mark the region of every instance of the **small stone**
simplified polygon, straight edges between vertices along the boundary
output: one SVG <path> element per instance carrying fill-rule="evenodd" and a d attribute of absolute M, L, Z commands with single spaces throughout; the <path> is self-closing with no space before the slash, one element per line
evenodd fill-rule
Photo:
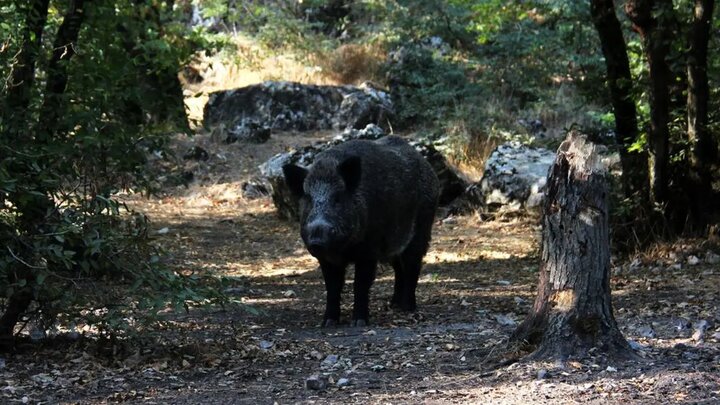
<path fill-rule="evenodd" d="M 340 387 L 345 387 L 350 385 L 350 380 L 347 378 L 340 378 L 336 383 L 337 386 Z"/>
<path fill-rule="evenodd" d="M 372 366 L 371 365 L 371 370 L 377 372 L 379 372 L 385 370 L 385 366 L 377 364 Z"/>
<path fill-rule="evenodd" d="M 46 338 L 46 334 L 44 330 L 39 327 L 35 326 L 31 328 L 30 335 L 30 340 L 33 342 L 38 342 Z"/>
<path fill-rule="evenodd" d="M 259 144 L 264 143 L 270 139 L 271 133 L 271 128 L 267 126 L 250 120 L 246 120 L 237 125 L 233 128 L 227 131 L 227 137 L 225 140 L 226 143 L 232 143 L 238 141 Z"/>
<path fill-rule="evenodd" d="M 704 335 L 706 331 L 710 328 L 710 323 L 706 320 L 701 320 L 695 324 L 694 332 L 692 336 L 692 339 L 697 342 L 704 340 Z"/>
<path fill-rule="evenodd" d="M 539 380 L 544 379 L 548 377 L 548 371 L 545 369 L 540 369 L 537 373 L 537 379 Z"/>
<path fill-rule="evenodd" d="M 700 263 L 700 259 L 696 256 L 692 255 L 687 258 L 687 263 L 692 266 L 696 265 Z"/>
<path fill-rule="evenodd" d="M 23 396 L 21 400 L 22 403 L 25 404 L 29 403 L 29 398 L 27 396 Z"/>
<path fill-rule="evenodd" d="M 282 295 L 287 298 L 292 298 L 297 296 L 297 294 L 292 290 L 285 290 L 287 291 L 283 291 Z"/>
<path fill-rule="evenodd" d="M 265 340 L 261 340 L 263 341 L 260 341 L 259 346 L 262 350 L 267 350 L 273 347 L 274 345 L 274 343 L 270 341 Z"/>
<path fill-rule="evenodd" d="M 270 185 L 265 183 L 262 179 L 251 179 L 250 181 L 244 182 L 241 186 L 242 192 L 242 196 L 247 199 L 250 200 L 266 197 L 271 194 Z"/>
<path fill-rule="evenodd" d="M 499 285 L 505 286 L 509 286 L 511 283 L 510 281 L 506 280 L 499 280 L 495 282 Z"/>
<path fill-rule="evenodd" d="M 648 338 L 655 338 L 656 334 L 652 327 L 646 326 L 645 326 L 638 329 L 638 333 L 641 337 Z"/>
<path fill-rule="evenodd" d="M 681 331 L 688 329 L 690 329 L 692 326 L 691 322 L 686 319 L 682 318 L 678 318 L 674 320 L 673 325 L 674 326 L 676 330 Z"/>
<path fill-rule="evenodd" d="M 610 366 L 609 365 L 606 369 L 607 372 L 613 373 L 618 371 L 617 368 Z"/>
<path fill-rule="evenodd" d="M 311 390 L 325 390 L 327 387 L 327 380 L 324 378 L 316 374 L 311 376 L 305 380 L 305 385 L 306 389 Z"/>
<path fill-rule="evenodd" d="M 209 159 L 209 153 L 204 149 L 198 146 L 193 146 L 183 155 L 183 159 L 188 160 L 192 160 L 205 161 Z"/>
<path fill-rule="evenodd" d="M 330 368 L 338 362 L 339 358 L 338 356 L 334 354 L 329 354 L 321 363 L 321 367 L 324 368 Z"/>
<path fill-rule="evenodd" d="M 230 287 L 223 290 L 223 294 L 230 295 L 241 295 L 247 293 L 247 289 L 242 287 Z"/>
<path fill-rule="evenodd" d="M 719 264 L 720 262 L 720 255 L 716 254 L 715 253 L 711 251 L 707 251 L 705 255 L 705 262 L 708 264 Z"/>
<path fill-rule="evenodd" d="M 516 325 L 516 321 L 506 315 L 499 315 L 501 314 L 493 316 L 495 319 L 500 325 L 505 326 L 512 326 Z"/>
<path fill-rule="evenodd" d="M 167 227 L 166 227 L 159 229 L 156 233 L 161 235 L 169 233 L 170 229 Z"/>

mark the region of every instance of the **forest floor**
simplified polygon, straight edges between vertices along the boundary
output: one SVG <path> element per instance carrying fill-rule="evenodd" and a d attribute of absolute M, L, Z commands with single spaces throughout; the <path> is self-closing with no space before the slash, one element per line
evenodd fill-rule
<path fill-rule="evenodd" d="M 638 362 L 607 363 L 598 352 L 583 359 L 549 363 L 522 361 L 522 354 L 508 348 L 507 339 L 532 306 L 538 277 L 540 229 L 537 218 L 508 217 L 487 221 L 476 215 L 438 219 L 418 288 L 418 313 L 393 312 L 387 305 L 392 291 L 392 270 L 382 267 L 371 293 L 371 327 L 318 328 L 324 306 L 324 285 L 315 261 L 304 251 L 296 224 L 278 220 L 270 198 L 243 199 L 240 184 L 257 174 L 257 166 L 275 153 L 331 135 L 321 134 L 276 134 L 264 145 L 213 143 L 207 135 L 176 139 L 175 147 L 180 156 L 191 145 L 200 145 L 211 154 L 208 162 L 178 162 L 194 172 L 194 181 L 187 187 L 168 187 L 163 197 L 128 196 L 130 206 L 151 216 L 158 241 L 170 252 L 170 264 L 180 271 L 208 272 L 234 278 L 229 292 L 256 310 L 256 314 L 239 307 L 192 309 L 188 313 L 166 312 L 160 325 L 132 344 L 103 349 L 92 339 L 34 345 L 4 358 L 0 368 L 0 401 L 27 403 L 154 403 L 158 404 L 413 403 L 548 404 L 589 403 L 645 404 L 654 403 L 716 403 L 720 402 L 720 310 L 719 302 L 720 264 L 710 264 L 717 242 L 693 241 L 660 247 L 624 260 L 614 259 L 612 273 L 614 309 L 620 328 L 639 354 Z M 342 315 L 349 318 L 352 286 L 348 280 Z"/>

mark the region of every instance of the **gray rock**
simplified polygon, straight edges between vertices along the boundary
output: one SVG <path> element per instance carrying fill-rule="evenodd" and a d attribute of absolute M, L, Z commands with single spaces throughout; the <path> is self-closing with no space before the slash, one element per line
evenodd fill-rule
<path fill-rule="evenodd" d="M 211 93 L 204 111 L 204 126 L 215 127 L 222 124 L 231 129 L 228 138 L 241 137 L 245 128 L 255 125 L 263 129 L 260 133 L 260 140 L 271 130 L 291 130 L 302 131 L 328 129 L 364 128 L 368 123 L 384 124 L 392 114 L 393 108 L 389 95 L 385 92 L 366 85 L 358 87 L 352 86 L 321 86 L 279 81 L 269 81 L 262 83 L 232 90 L 227 90 Z M 250 139 L 257 137 L 254 131 Z"/>
<path fill-rule="evenodd" d="M 491 210 L 517 211 L 527 209 L 537 208 L 541 205 L 549 167 L 551 166 L 555 158 L 555 153 L 547 149 L 535 148 L 523 145 L 516 142 L 510 142 L 498 146 L 488 159 L 479 189 L 483 205 Z"/>
<path fill-rule="evenodd" d="M 702 341 L 704 340 L 704 336 L 706 332 L 711 326 L 711 324 L 706 320 L 701 320 L 694 325 L 694 331 L 692 337 L 693 341 Z"/>
<path fill-rule="evenodd" d="M 705 262 L 708 264 L 716 264 L 720 263 L 720 255 L 708 250 L 705 255 Z"/>
<path fill-rule="evenodd" d="M 515 320 L 506 315 L 499 314 L 495 314 L 497 315 L 494 315 L 494 319 L 502 326 L 514 326 L 518 323 Z"/>
<path fill-rule="evenodd" d="M 271 185 L 263 179 L 258 178 L 254 178 L 244 183 L 241 185 L 242 193 L 243 197 L 250 200 L 255 199 L 266 197 L 271 195 Z"/>
<path fill-rule="evenodd" d="M 204 149 L 198 146 L 193 146 L 183 155 L 183 159 L 188 160 L 192 160 L 205 161 L 209 159 L 209 153 Z"/>
<path fill-rule="evenodd" d="M 656 334 L 653 328 L 648 326 L 640 327 L 637 331 L 640 336 L 646 338 L 655 338 Z"/>
<path fill-rule="evenodd" d="M 337 363 L 339 358 L 337 355 L 331 354 L 330 353 L 321 363 L 321 368 L 331 368 Z"/>
<path fill-rule="evenodd" d="M 238 141 L 249 143 L 254 143 L 258 144 L 267 142 L 270 139 L 271 131 L 270 127 L 254 121 L 248 120 L 244 120 L 237 123 L 237 125 L 227 131 L 227 136 L 225 140 L 226 143 L 232 143 Z"/>
<path fill-rule="evenodd" d="M 628 343 L 631 348 L 632 349 L 636 351 L 641 351 L 647 349 L 647 347 L 633 340 L 628 340 Z"/>
<path fill-rule="evenodd" d="M 316 374 L 311 376 L 305 380 L 305 385 L 306 389 L 311 390 L 326 390 L 328 383 L 326 378 L 322 376 Z"/>
<path fill-rule="evenodd" d="M 340 387 L 345 387 L 350 385 L 350 380 L 347 378 L 340 378 L 336 383 L 337 386 Z"/>

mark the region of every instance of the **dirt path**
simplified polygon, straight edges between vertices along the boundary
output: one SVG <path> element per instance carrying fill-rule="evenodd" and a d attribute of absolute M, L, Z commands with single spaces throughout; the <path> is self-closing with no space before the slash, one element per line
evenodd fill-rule
<path fill-rule="evenodd" d="M 120 349 L 110 357 L 88 341 L 35 347 L 5 359 L 0 397 L 9 401 L 59 403 L 268 403 L 626 403 L 714 403 L 720 400 L 720 352 L 715 327 L 720 320 L 717 286 L 720 279 L 718 265 L 674 266 L 691 247 L 678 247 L 681 257 L 630 268 L 627 263 L 616 263 L 614 282 L 615 308 L 623 333 L 637 345 L 646 361 L 627 365 L 604 363 L 601 357 L 567 364 L 512 363 L 518 354 L 506 352 L 505 340 L 532 305 L 537 277 L 538 228 L 532 219 L 483 222 L 476 216 L 454 217 L 437 222 L 418 290 L 418 313 L 398 313 L 387 308 L 392 288 L 392 272 L 382 267 L 371 294 L 371 327 L 318 329 L 324 305 L 324 286 L 315 261 L 304 251 L 295 225 L 276 219 L 270 199 L 246 200 L 240 194 L 241 183 L 255 174 L 255 166 L 276 152 L 328 135 L 307 136 L 284 134 L 261 146 L 213 144 L 205 137 L 176 141 L 180 153 L 191 143 L 204 146 L 212 156 L 208 162 L 192 163 L 196 181 L 188 188 L 169 189 L 166 197 L 148 200 L 130 197 L 130 203 L 153 218 L 155 229 L 168 229 L 157 237 L 169 249 L 171 264 L 181 271 L 211 272 L 233 278 L 229 291 L 258 312 L 252 313 L 238 308 L 194 310 L 188 314 L 168 312 L 160 328 L 147 332 L 148 343 Z M 705 320 L 711 323 L 702 341 L 692 339 L 693 324 Z M 307 380 L 316 374 L 320 379 L 309 384 L 326 385 L 320 389 L 306 388 Z M 344 303 L 351 303 L 351 282 L 347 283 Z M 349 317 L 351 307 L 344 305 L 342 314 Z"/>

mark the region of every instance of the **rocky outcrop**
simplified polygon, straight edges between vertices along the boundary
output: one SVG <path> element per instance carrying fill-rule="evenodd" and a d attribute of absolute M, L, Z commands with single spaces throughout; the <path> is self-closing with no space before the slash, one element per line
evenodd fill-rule
<path fill-rule="evenodd" d="M 537 208 L 542 203 L 548 170 L 555 157 L 555 153 L 547 149 L 531 147 L 514 142 L 509 142 L 498 146 L 486 162 L 484 173 L 478 187 L 474 190 L 475 196 L 486 210 L 491 211 L 499 210 L 508 211 L 514 211 Z"/>
<path fill-rule="evenodd" d="M 392 113 L 392 104 L 387 93 L 366 85 L 358 87 L 350 86 L 326 86 L 308 85 L 290 82 L 267 81 L 263 83 L 236 89 L 211 93 L 204 111 L 204 124 L 207 128 L 222 125 L 227 129 L 229 142 L 243 138 L 241 134 L 247 133 L 247 128 L 265 128 L 278 131 L 290 130 L 301 131 L 331 129 L 360 129 L 369 124 L 383 125 Z"/>
<path fill-rule="evenodd" d="M 285 182 L 282 171 L 282 166 L 286 164 L 291 163 L 306 167 L 312 164 L 317 154 L 335 145 L 353 139 L 369 139 L 374 140 L 386 135 L 380 127 L 370 124 L 362 130 L 348 129 L 331 141 L 304 147 L 294 151 L 275 155 L 259 167 L 262 175 L 272 187 L 272 198 L 280 216 L 286 219 L 298 219 L 298 200 L 290 191 Z M 410 143 L 428 160 L 440 180 L 441 185 L 440 200 L 441 205 L 449 203 L 462 193 L 468 185 L 455 171 L 440 152 L 438 152 L 430 143 L 412 142 Z"/>

